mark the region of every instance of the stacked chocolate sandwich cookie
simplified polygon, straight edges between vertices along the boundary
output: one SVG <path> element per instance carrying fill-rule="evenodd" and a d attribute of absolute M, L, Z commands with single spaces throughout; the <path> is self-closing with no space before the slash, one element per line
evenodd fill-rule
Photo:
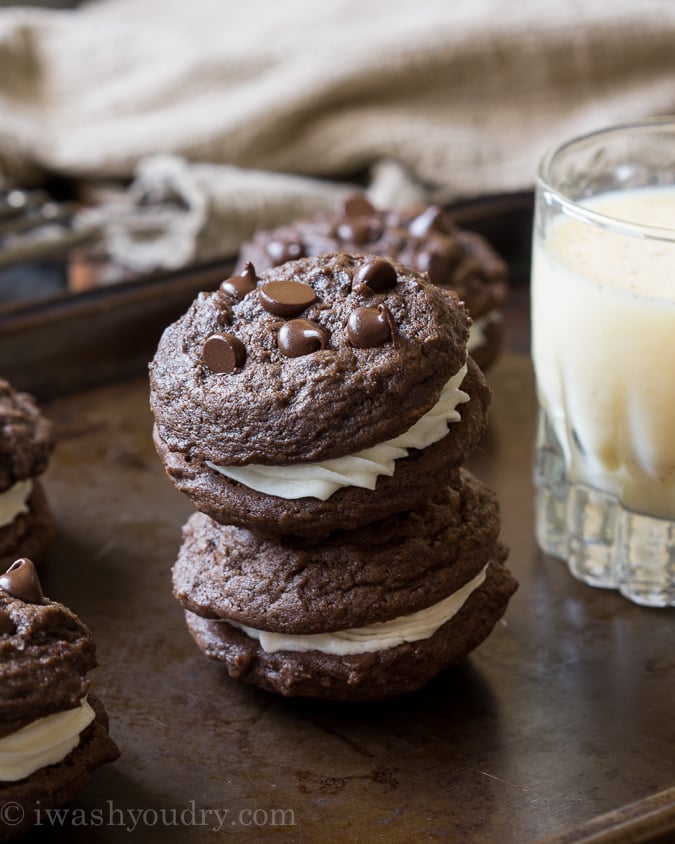
<path fill-rule="evenodd" d="M 0 572 L 4 572 L 18 557 L 27 556 L 38 562 L 45 556 L 54 534 L 53 520 L 39 476 L 46 470 L 53 446 L 52 426 L 42 415 L 33 398 L 25 393 L 18 392 L 6 381 L 0 378 Z"/>
<path fill-rule="evenodd" d="M 71 611 L 61 604 L 45 598 L 32 561 L 24 558 L 14 562 L 0 580 L 0 808 L 0 842 L 22 835 L 41 818 L 41 813 L 67 804 L 86 784 L 97 767 L 118 758 L 119 752 L 108 733 L 108 720 L 102 705 L 89 691 L 88 672 L 96 666 L 95 645 L 88 629 Z"/>
<path fill-rule="evenodd" d="M 508 297 L 508 266 L 483 236 L 455 225 L 450 215 L 442 207 L 435 205 L 403 211 L 376 209 L 364 196 L 355 195 L 342 202 L 333 214 L 319 214 L 269 230 L 261 229 L 241 248 L 238 269 L 243 271 L 249 261 L 260 271 L 300 257 L 335 251 L 368 254 L 391 258 L 427 273 L 431 281 L 445 289 L 454 290 L 465 304 L 472 319 L 468 350 L 483 371 L 496 360 L 502 348 L 504 336 L 502 310 Z"/>
<path fill-rule="evenodd" d="M 498 540 L 499 520 L 495 496 L 461 467 L 485 431 L 490 391 L 467 350 L 470 321 L 457 297 L 431 284 L 426 276 L 397 262 L 369 256 L 330 253 L 285 263 L 257 274 L 252 265 L 211 293 L 202 293 L 182 318 L 165 330 L 150 369 L 155 444 L 173 483 L 191 498 L 198 512 L 188 520 L 173 576 L 175 595 L 185 608 L 188 626 L 201 650 L 224 663 L 231 675 L 279 693 L 349 700 L 385 698 L 413 691 L 481 643 L 504 612 L 516 584 L 503 564 L 507 553 Z"/>

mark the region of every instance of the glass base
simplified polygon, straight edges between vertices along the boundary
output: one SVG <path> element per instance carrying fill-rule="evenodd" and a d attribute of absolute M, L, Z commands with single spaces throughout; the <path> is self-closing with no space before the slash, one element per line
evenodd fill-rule
<path fill-rule="evenodd" d="M 536 491 L 535 508 L 535 528 L 538 545 L 549 555 L 566 560 L 570 571 L 575 577 L 594 587 L 617 589 L 628 599 L 643 606 L 656 607 L 675 606 L 675 521 L 646 516 L 627 509 L 613 496 L 582 483 L 573 483 L 566 480 L 564 458 L 551 424 L 545 412 L 540 409 L 537 430 L 534 473 Z"/>

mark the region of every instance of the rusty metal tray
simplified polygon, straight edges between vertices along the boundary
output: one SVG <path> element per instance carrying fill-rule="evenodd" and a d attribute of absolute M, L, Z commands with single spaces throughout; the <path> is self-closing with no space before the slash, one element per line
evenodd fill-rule
<path fill-rule="evenodd" d="M 442 840 L 472 844 L 526 844 L 548 838 L 547 844 L 672 841 L 675 809 L 675 731 L 675 664 L 672 653 L 673 612 L 638 608 L 613 593 L 595 590 L 573 580 L 562 563 L 540 554 L 533 540 L 530 472 L 535 403 L 531 363 L 527 354 L 527 285 L 517 283 L 507 317 L 510 348 L 488 377 L 495 391 L 489 431 L 469 467 L 498 491 L 502 506 L 503 538 L 511 549 L 509 566 L 521 583 L 503 622 L 465 663 L 444 673 L 418 694 L 390 702 L 352 705 L 281 699 L 229 679 L 219 665 L 203 657 L 190 638 L 170 588 L 170 571 L 191 504 L 170 485 L 153 450 L 146 376 L 129 372 L 108 372 L 103 385 L 84 387 L 77 376 L 72 346 L 62 361 L 63 374 L 54 373 L 60 340 L 45 352 L 43 344 L 65 330 L 62 322 L 26 325 L 18 336 L 35 352 L 23 378 L 41 386 L 43 411 L 55 422 L 58 444 L 44 482 L 58 522 L 58 538 L 42 576 L 46 594 L 71 606 L 90 626 L 97 640 L 100 666 L 91 679 L 109 712 L 112 732 L 123 754 L 118 762 L 101 769 L 61 820 L 44 819 L 28 840 L 76 842 L 195 842 L 233 840 L 320 842 L 409 842 Z M 87 368 L 86 350 L 96 338 L 94 331 L 80 351 L 82 370 Z M 121 327 L 111 348 L 124 349 L 125 329 Z M 149 327 L 136 366 L 153 338 Z M 49 389 L 49 370 L 61 387 Z M 0 368 L 9 364 L 0 344 Z"/>

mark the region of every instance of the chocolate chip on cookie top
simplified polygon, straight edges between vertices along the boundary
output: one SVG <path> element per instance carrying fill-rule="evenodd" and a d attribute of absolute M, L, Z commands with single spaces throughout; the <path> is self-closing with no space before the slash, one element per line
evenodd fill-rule
<path fill-rule="evenodd" d="M 202 349 L 202 361 L 207 368 L 216 373 L 230 373 L 243 364 L 246 354 L 244 346 L 236 336 L 228 333 L 212 334 L 206 341 Z"/>
<path fill-rule="evenodd" d="M 222 282 L 220 289 L 231 296 L 236 300 L 243 298 L 249 292 L 255 289 L 258 280 L 252 263 L 250 261 L 245 264 L 244 268 L 240 274 L 230 277 Z"/>
<path fill-rule="evenodd" d="M 310 285 L 300 281 L 277 281 L 273 280 L 265 283 L 258 289 L 258 295 L 262 306 L 269 314 L 285 317 L 298 316 L 316 300 L 316 294 Z"/>
<path fill-rule="evenodd" d="M 327 348 L 329 335 L 321 326 L 308 320 L 294 319 L 283 324 L 279 330 L 278 346 L 281 352 L 288 357 L 296 357 L 312 353 L 321 349 Z"/>
<path fill-rule="evenodd" d="M 272 264 L 277 265 L 284 263 L 291 260 L 296 260 L 306 255 L 302 242 L 293 238 L 271 239 L 266 246 L 266 251 Z"/>
<path fill-rule="evenodd" d="M 26 603 L 35 604 L 43 604 L 44 597 L 38 576 L 32 561 L 26 558 L 20 558 L 14 562 L 0 578 L 0 588 L 13 597 L 21 600 Z"/>
<path fill-rule="evenodd" d="M 165 330 L 150 368 L 151 400 L 158 436 L 166 447 L 193 459 L 227 465 L 299 463 L 346 455 L 389 439 L 407 430 L 436 403 L 445 383 L 464 365 L 470 321 L 461 302 L 432 285 L 419 273 L 396 262 L 365 256 L 334 253 L 296 260 L 261 272 L 253 268 L 248 271 L 258 282 L 241 298 L 233 296 L 226 279 L 219 291 L 201 294 L 182 318 Z"/>

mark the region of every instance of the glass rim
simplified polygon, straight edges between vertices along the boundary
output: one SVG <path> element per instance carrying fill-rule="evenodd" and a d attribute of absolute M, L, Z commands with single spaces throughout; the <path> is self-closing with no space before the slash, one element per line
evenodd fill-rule
<path fill-rule="evenodd" d="M 675 225 L 671 228 L 657 227 L 625 220 L 592 210 L 566 195 L 560 188 L 554 186 L 550 178 L 550 169 L 555 159 L 570 148 L 583 142 L 628 132 L 646 132 L 661 128 L 671 129 L 675 138 L 675 115 L 669 116 L 650 118 L 607 126 L 572 137 L 549 148 L 540 161 L 536 175 L 536 188 L 554 196 L 566 215 L 585 222 L 593 223 L 603 228 L 622 234 L 671 242 L 675 241 Z"/>

